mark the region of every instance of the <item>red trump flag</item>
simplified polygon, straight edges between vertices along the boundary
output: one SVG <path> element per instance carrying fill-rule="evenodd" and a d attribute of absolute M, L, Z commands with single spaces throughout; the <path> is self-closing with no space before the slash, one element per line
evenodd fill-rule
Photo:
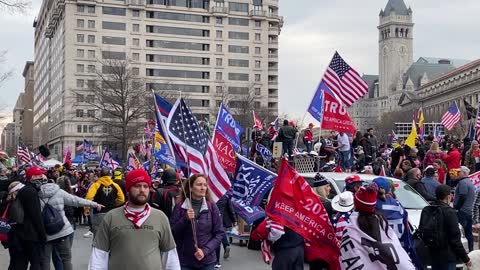
<path fill-rule="evenodd" d="M 323 106 L 323 117 L 321 125 L 322 128 L 325 129 L 348 133 L 355 134 L 355 125 L 345 107 L 333 96 L 328 91 L 324 91 Z"/>
<path fill-rule="evenodd" d="M 235 173 L 236 167 L 236 163 L 235 152 L 231 143 L 224 137 L 222 133 L 215 129 L 215 133 L 213 139 L 213 146 L 217 153 L 218 159 L 219 162 L 226 172 L 231 173 Z"/>
<path fill-rule="evenodd" d="M 339 241 L 335 238 L 335 232 L 331 224 L 326 210 L 318 197 L 303 177 L 299 175 L 295 169 L 284 159 L 281 164 L 281 167 L 269 202 L 266 209 L 267 216 L 273 221 L 296 232 L 304 237 L 306 243 L 305 250 L 305 256 L 308 262 L 317 259 L 322 259 L 330 265 L 330 269 L 340 269 L 339 265 L 340 245 Z"/>

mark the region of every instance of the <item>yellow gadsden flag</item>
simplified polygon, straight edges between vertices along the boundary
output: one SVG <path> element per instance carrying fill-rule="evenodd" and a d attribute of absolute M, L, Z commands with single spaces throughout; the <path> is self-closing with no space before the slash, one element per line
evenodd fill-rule
<path fill-rule="evenodd" d="M 417 137 L 417 133 L 415 120 L 413 120 L 412 124 L 412 128 L 410 134 L 406 140 L 405 143 L 407 145 L 411 148 L 415 148 L 415 141 Z"/>

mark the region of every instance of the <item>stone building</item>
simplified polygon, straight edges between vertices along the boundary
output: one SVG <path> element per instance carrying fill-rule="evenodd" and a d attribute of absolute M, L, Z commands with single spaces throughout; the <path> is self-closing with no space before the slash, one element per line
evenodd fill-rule
<path fill-rule="evenodd" d="M 53 154 L 61 155 L 64 148 L 74 149 L 86 138 L 99 147 L 105 140 L 105 135 L 92 116 L 100 114 L 89 106 L 87 101 L 97 98 L 88 92 L 88 85 L 95 80 L 97 70 L 104 70 L 99 59 L 127 59 L 131 62 L 132 72 L 146 81 L 146 89 L 181 91 L 188 96 L 188 102 L 198 119 L 213 119 L 226 91 L 231 97 L 229 107 L 234 111 L 241 104 L 237 101 L 247 94 L 252 94 L 255 107 L 266 110 L 274 120 L 278 112 L 278 40 L 283 21 L 279 13 L 279 0 L 237 0 L 233 1 L 207 0 L 120 0 L 86 1 L 44 0 L 34 24 L 35 32 L 35 64 L 34 121 L 35 145 L 47 144 Z"/>
<path fill-rule="evenodd" d="M 442 91 L 434 93 L 425 90 L 440 80 L 454 80 L 450 76 L 462 72 L 469 60 L 443 58 L 419 57 L 414 63 L 413 58 L 413 44 L 414 32 L 413 13 L 412 9 L 406 6 L 403 0 L 389 0 L 385 8 L 380 11 L 378 28 L 379 34 L 379 75 L 364 75 L 363 77 L 369 86 L 369 93 L 351 107 L 349 111 L 358 129 L 363 132 L 368 128 L 374 126 L 385 112 L 415 110 L 422 106 L 429 111 L 426 117 L 434 116 L 432 112 L 436 111 L 437 118 L 430 121 L 439 121 L 438 113 L 446 111 L 446 107 L 441 107 L 439 103 L 447 104 L 452 101 L 451 97 Z M 434 108 L 427 108 L 428 100 L 436 99 Z M 461 96 L 466 94 L 459 92 L 455 95 Z M 472 102 L 475 100 L 472 95 Z"/>

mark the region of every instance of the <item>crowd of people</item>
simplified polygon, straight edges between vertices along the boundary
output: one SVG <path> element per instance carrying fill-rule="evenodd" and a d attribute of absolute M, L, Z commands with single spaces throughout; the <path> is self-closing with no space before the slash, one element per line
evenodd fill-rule
<path fill-rule="evenodd" d="M 9 227 L 8 233 L 0 233 L 0 239 L 10 255 L 9 270 L 24 269 L 49 269 L 52 263 L 55 269 L 72 269 L 72 247 L 76 225 L 86 225 L 90 229 L 83 237 L 92 237 L 93 245 L 88 269 L 158 269 L 207 270 L 221 267 L 221 249 L 223 245 L 223 259 L 230 257 L 230 244 L 226 235 L 238 222 L 229 191 L 216 204 L 210 200 L 208 188 L 208 175 L 196 174 L 186 178 L 172 168 L 166 168 L 151 176 L 144 169 L 135 169 L 123 175 L 122 169 L 76 167 L 70 163 L 47 169 L 29 165 L 0 171 L 0 211 L 4 227 Z M 341 269 L 351 269 L 356 264 L 368 265 L 374 256 L 385 269 L 421 269 L 428 264 L 434 269 L 454 269 L 459 261 L 472 268 L 472 261 L 467 253 L 474 250 L 473 229 L 480 229 L 480 198 L 469 176 L 480 168 L 480 152 L 478 142 L 461 141 L 446 137 L 439 141 L 429 136 L 410 147 L 399 139 L 389 144 L 378 144 L 374 129 L 369 129 L 364 135 L 357 133 L 354 138 L 344 133 L 332 132 L 330 136 L 314 140 L 312 131 L 313 125 L 309 125 L 302 136 L 306 152 L 321 158 L 317 174 L 311 185 L 325 209 L 336 236 L 343 246 L 350 240 L 364 247 L 370 245 L 381 254 L 361 254 L 360 250 L 339 249 Z M 323 260 L 305 258 L 309 245 L 294 229 L 271 224 L 267 218 L 263 227 L 260 220 L 253 225 L 249 246 L 269 240 L 275 255 L 271 269 L 303 269 L 305 259 L 313 270 L 331 269 Z M 396 199 L 395 186 L 386 176 L 397 178 L 408 184 L 430 203 L 423 211 L 418 230 L 413 234 L 409 222 L 407 211 Z M 298 131 L 293 124 L 286 120 L 278 132 L 253 133 L 252 138 L 270 148 L 275 140 L 282 142 L 284 154 L 289 158 L 294 156 Z M 331 199 L 331 186 L 321 172 L 336 171 L 353 172 L 345 180 L 345 190 Z M 379 176 L 369 183 L 362 180 L 362 174 L 375 174 Z M 462 245 L 459 223 L 468 242 L 467 251 Z M 254 160 L 258 154 L 254 149 L 249 155 Z M 390 246 L 395 250 L 384 254 L 386 246 Z M 353 256 L 358 256 L 355 262 L 345 259 Z"/>

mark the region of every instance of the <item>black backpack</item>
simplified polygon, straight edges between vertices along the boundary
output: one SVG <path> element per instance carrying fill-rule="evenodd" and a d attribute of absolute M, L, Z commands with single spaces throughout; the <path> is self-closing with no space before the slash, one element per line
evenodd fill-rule
<path fill-rule="evenodd" d="M 425 207 L 422 211 L 418 230 L 419 236 L 423 241 L 426 246 L 432 249 L 438 249 L 446 247 L 448 244 L 446 237 L 445 229 L 445 223 L 443 211 L 440 206 L 434 205 L 430 205 Z"/>
<path fill-rule="evenodd" d="M 45 204 L 43 209 L 42 212 L 42 217 L 44 225 L 45 230 L 48 235 L 52 235 L 57 233 L 61 231 L 64 227 L 65 223 L 61 214 L 59 210 L 48 204 L 49 199 L 47 202 L 46 202 L 42 200 Z"/>
<path fill-rule="evenodd" d="M 154 207 L 164 212 L 169 219 L 173 211 L 173 208 L 178 201 L 178 199 L 180 195 L 180 190 L 178 186 L 174 185 L 173 186 L 163 187 L 164 188 L 159 188 L 156 193 L 153 202 Z"/>

